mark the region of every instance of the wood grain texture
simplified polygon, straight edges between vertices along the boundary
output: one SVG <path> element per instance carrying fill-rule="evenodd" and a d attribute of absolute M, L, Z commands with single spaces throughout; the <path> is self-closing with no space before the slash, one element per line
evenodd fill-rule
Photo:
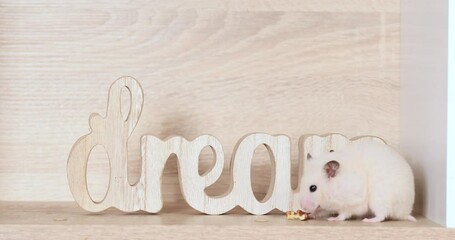
<path fill-rule="evenodd" d="M 297 181 L 298 138 L 301 134 L 339 132 L 350 137 L 369 134 L 379 136 L 395 147 L 399 143 L 399 1 L 360 0 L 328 1 L 205 1 L 102 1 L 0 0 L 0 193 L 0 201 L 63 201 L 72 200 L 66 181 L 65 167 L 67 157 L 74 140 L 88 131 L 87 116 L 93 112 L 104 112 L 106 100 L 102 97 L 112 80 L 125 75 L 136 76 L 147 91 L 147 102 L 144 106 L 142 116 L 129 143 L 129 182 L 136 183 L 140 170 L 140 136 L 147 133 L 163 139 L 170 135 L 181 135 L 188 139 L 208 133 L 218 137 L 225 150 L 225 158 L 229 159 L 236 141 L 247 132 L 283 133 L 290 136 L 292 149 L 293 186 Z M 183 202 L 177 180 L 177 164 L 174 158 L 166 165 L 163 181 L 164 201 Z M 259 199 L 266 195 L 270 174 L 253 176 L 253 189 Z M 270 169 L 268 156 L 265 149 L 257 149 L 252 169 Z M 208 193 L 216 195 L 227 190 L 229 186 L 229 174 L 223 174 L 218 184 L 208 189 Z M 105 165 L 93 163 L 93 181 L 106 179 Z M 209 167 L 212 155 L 201 155 L 203 169 Z M 104 191 L 105 186 L 95 186 L 94 191 Z"/>
<path fill-rule="evenodd" d="M 115 206 L 122 211 L 136 211 L 141 209 L 145 209 L 144 204 L 146 197 L 144 192 L 145 188 L 145 183 L 142 179 L 137 183 L 133 185 L 129 185 L 127 174 L 128 140 L 137 124 L 141 114 L 144 100 L 142 88 L 134 78 L 128 77 L 121 77 L 112 84 L 109 90 L 109 95 L 107 108 L 105 118 L 98 113 L 94 113 L 90 115 L 90 133 L 79 138 L 73 146 L 68 159 L 67 169 L 69 186 L 75 200 L 86 209 L 90 209 L 95 212 L 106 209 L 111 206 Z M 106 151 L 109 161 L 109 171 L 105 172 L 109 175 L 108 189 L 104 198 L 99 202 L 95 202 L 88 191 L 87 178 L 87 169 L 89 157 L 92 150 L 99 145 L 103 146 Z M 130 94 L 130 102 L 128 111 L 123 114 L 121 104 L 121 94 L 123 89 L 127 89 Z M 129 201 L 118 201 L 124 198 L 129 199 Z M 142 177 L 146 173 L 142 171 Z M 115 194 L 120 192 L 121 195 Z"/>
<path fill-rule="evenodd" d="M 231 214 L 220 216 L 211 216 L 200 214 L 193 210 L 187 208 L 181 209 L 181 205 L 167 207 L 161 215 L 139 214 L 126 214 L 116 211 L 108 210 L 107 215 L 88 214 L 73 203 L 52 203 L 46 202 L 24 203 L 10 203 L 0 202 L 0 208 L 3 212 L 0 216 L 0 239 L 7 239 L 134 239 L 199 239 L 283 239 L 283 235 L 288 239 L 300 239 L 304 236 L 310 239 L 326 239 L 329 234 L 337 239 L 370 239 L 374 240 L 393 239 L 415 240 L 450 239 L 455 239 L 455 230 L 444 228 L 420 216 L 417 216 L 418 222 L 391 221 L 375 224 L 365 224 L 358 220 L 354 220 L 343 222 L 329 222 L 325 220 L 295 221 L 288 221 L 284 213 L 262 216 L 240 215 L 243 211 L 234 210 Z"/>
<path fill-rule="evenodd" d="M 175 154 L 178 160 L 179 174 L 179 182 L 184 198 L 189 205 L 198 211 L 209 214 L 224 214 L 238 205 L 251 214 L 265 214 L 276 208 L 284 212 L 290 210 L 292 190 L 290 181 L 291 177 L 290 144 L 290 138 L 284 135 L 273 136 L 265 133 L 253 133 L 241 138 L 233 151 L 233 157 L 229 164 L 230 183 L 227 191 L 217 196 L 209 196 L 204 190 L 216 182 L 221 176 L 225 160 L 221 143 L 214 136 L 202 135 L 191 141 L 175 136 L 164 141 L 152 136 L 143 136 L 142 146 L 143 154 L 144 177 L 145 193 L 145 210 L 149 212 L 158 212 L 162 206 L 162 183 L 161 178 L 166 161 L 171 154 Z M 270 155 L 272 167 L 271 179 L 265 197 L 261 199 L 255 198 L 251 185 L 251 162 L 256 148 L 261 145 L 265 145 Z M 214 166 L 201 177 L 198 172 L 198 157 L 205 146 L 211 146 L 216 156 Z M 121 191 L 120 196 L 126 196 Z M 130 200 L 123 197 L 124 201 Z"/>

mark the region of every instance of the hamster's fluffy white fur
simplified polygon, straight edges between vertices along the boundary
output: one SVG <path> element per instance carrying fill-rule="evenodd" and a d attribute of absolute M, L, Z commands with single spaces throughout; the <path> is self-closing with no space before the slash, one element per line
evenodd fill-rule
<path fill-rule="evenodd" d="M 374 214 L 373 218 L 364 218 L 364 222 L 380 222 L 388 218 L 392 219 L 416 221 L 411 215 L 415 195 L 413 174 L 409 165 L 404 158 L 391 147 L 387 145 L 369 141 L 354 141 L 344 149 L 308 159 L 304 164 L 304 172 L 301 182 L 301 208 L 314 213 L 319 209 L 338 213 L 337 217 L 328 219 L 341 221 L 354 216 L 365 216 L 369 213 Z M 327 166 L 330 161 L 336 161 L 333 169 Z M 316 186 L 317 191 L 309 191 L 312 185 Z M 335 176 L 331 176 L 327 173 L 331 169 Z"/>

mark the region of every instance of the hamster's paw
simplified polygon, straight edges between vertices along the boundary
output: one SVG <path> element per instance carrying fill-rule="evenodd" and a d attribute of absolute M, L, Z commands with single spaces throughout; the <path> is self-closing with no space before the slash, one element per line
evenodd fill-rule
<path fill-rule="evenodd" d="M 417 222 L 416 218 L 411 215 L 409 215 L 406 220 L 414 222 Z"/>
<path fill-rule="evenodd" d="M 363 222 L 370 223 L 377 223 L 381 222 L 385 220 L 385 217 L 381 216 L 377 216 L 373 218 L 365 218 L 361 221 Z"/>
<path fill-rule="evenodd" d="M 344 221 L 348 218 L 345 216 L 346 215 L 340 214 L 336 217 L 331 217 L 326 220 L 330 221 Z"/>
<path fill-rule="evenodd" d="M 346 219 L 341 219 L 337 217 L 331 217 L 326 220 L 331 221 L 343 221 Z"/>

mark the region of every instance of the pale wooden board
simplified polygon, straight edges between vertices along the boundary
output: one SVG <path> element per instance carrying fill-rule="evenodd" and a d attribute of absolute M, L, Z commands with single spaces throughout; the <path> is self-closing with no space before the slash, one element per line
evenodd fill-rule
<path fill-rule="evenodd" d="M 104 113 L 106 102 L 105 92 L 113 80 L 124 75 L 132 75 L 140 80 L 146 92 L 143 114 L 130 143 L 130 180 L 134 183 L 139 174 L 140 135 L 150 134 L 163 139 L 169 135 L 181 135 L 188 139 L 209 133 L 217 137 L 223 145 L 226 159 L 230 159 L 233 147 L 240 137 L 249 132 L 283 133 L 291 137 L 294 187 L 297 179 L 297 159 L 298 139 L 301 134 L 339 132 L 350 137 L 369 134 L 379 136 L 395 147 L 398 143 L 399 81 L 399 1 L 348 0 L 335 2 L 331 1 L 136 1 L 131 3 L 122 1 L 34 1 L 0 0 L 0 193 L 0 200 L 43 201 L 66 201 L 72 198 L 67 186 L 65 167 L 67 156 L 74 141 L 88 131 L 88 115 L 93 112 Z M 253 189 L 261 199 L 267 190 L 270 173 L 265 149 L 258 149 L 253 162 Z M 176 161 L 172 160 L 166 167 L 164 180 L 164 201 L 183 201 L 177 181 Z M 212 195 L 225 192 L 229 185 L 229 174 L 223 174 L 219 184 L 208 190 Z M 90 176 L 96 180 L 107 179 L 105 164 L 93 164 L 95 168 Z M 105 186 L 99 185 L 93 190 L 102 192 Z M 209 153 L 201 156 L 208 163 Z"/>
<path fill-rule="evenodd" d="M 264 216 L 240 215 L 243 211 L 234 210 L 229 214 L 221 216 L 209 216 L 200 214 L 188 207 L 178 207 L 170 206 L 164 209 L 164 213 L 158 215 L 142 214 L 126 214 L 113 210 L 107 210 L 107 214 L 90 214 L 81 209 L 74 203 L 51 203 L 47 202 L 25 203 L 10 203 L 0 202 L 0 208 L 2 212 L 0 216 L 0 239 L 151 239 L 279 239 L 325 239 L 329 236 L 339 239 L 370 239 L 374 240 L 393 239 L 415 240 L 444 239 L 455 239 L 455 230 L 446 229 L 420 216 L 417 216 L 418 222 L 392 221 L 376 224 L 368 224 L 355 220 L 343 222 L 329 222 L 325 220 L 295 221 L 286 220 L 285 214 L 273 214 Z"/>

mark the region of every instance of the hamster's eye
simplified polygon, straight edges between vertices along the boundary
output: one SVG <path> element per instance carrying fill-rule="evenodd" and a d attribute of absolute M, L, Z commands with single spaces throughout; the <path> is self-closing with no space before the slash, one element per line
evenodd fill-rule
<path fill-rule="evenodd" d="M 311 193 L 312 192 L 315 192 L 317 190 L 317 186 L 315 185 L 311 185 L 309 189 Z"/>

